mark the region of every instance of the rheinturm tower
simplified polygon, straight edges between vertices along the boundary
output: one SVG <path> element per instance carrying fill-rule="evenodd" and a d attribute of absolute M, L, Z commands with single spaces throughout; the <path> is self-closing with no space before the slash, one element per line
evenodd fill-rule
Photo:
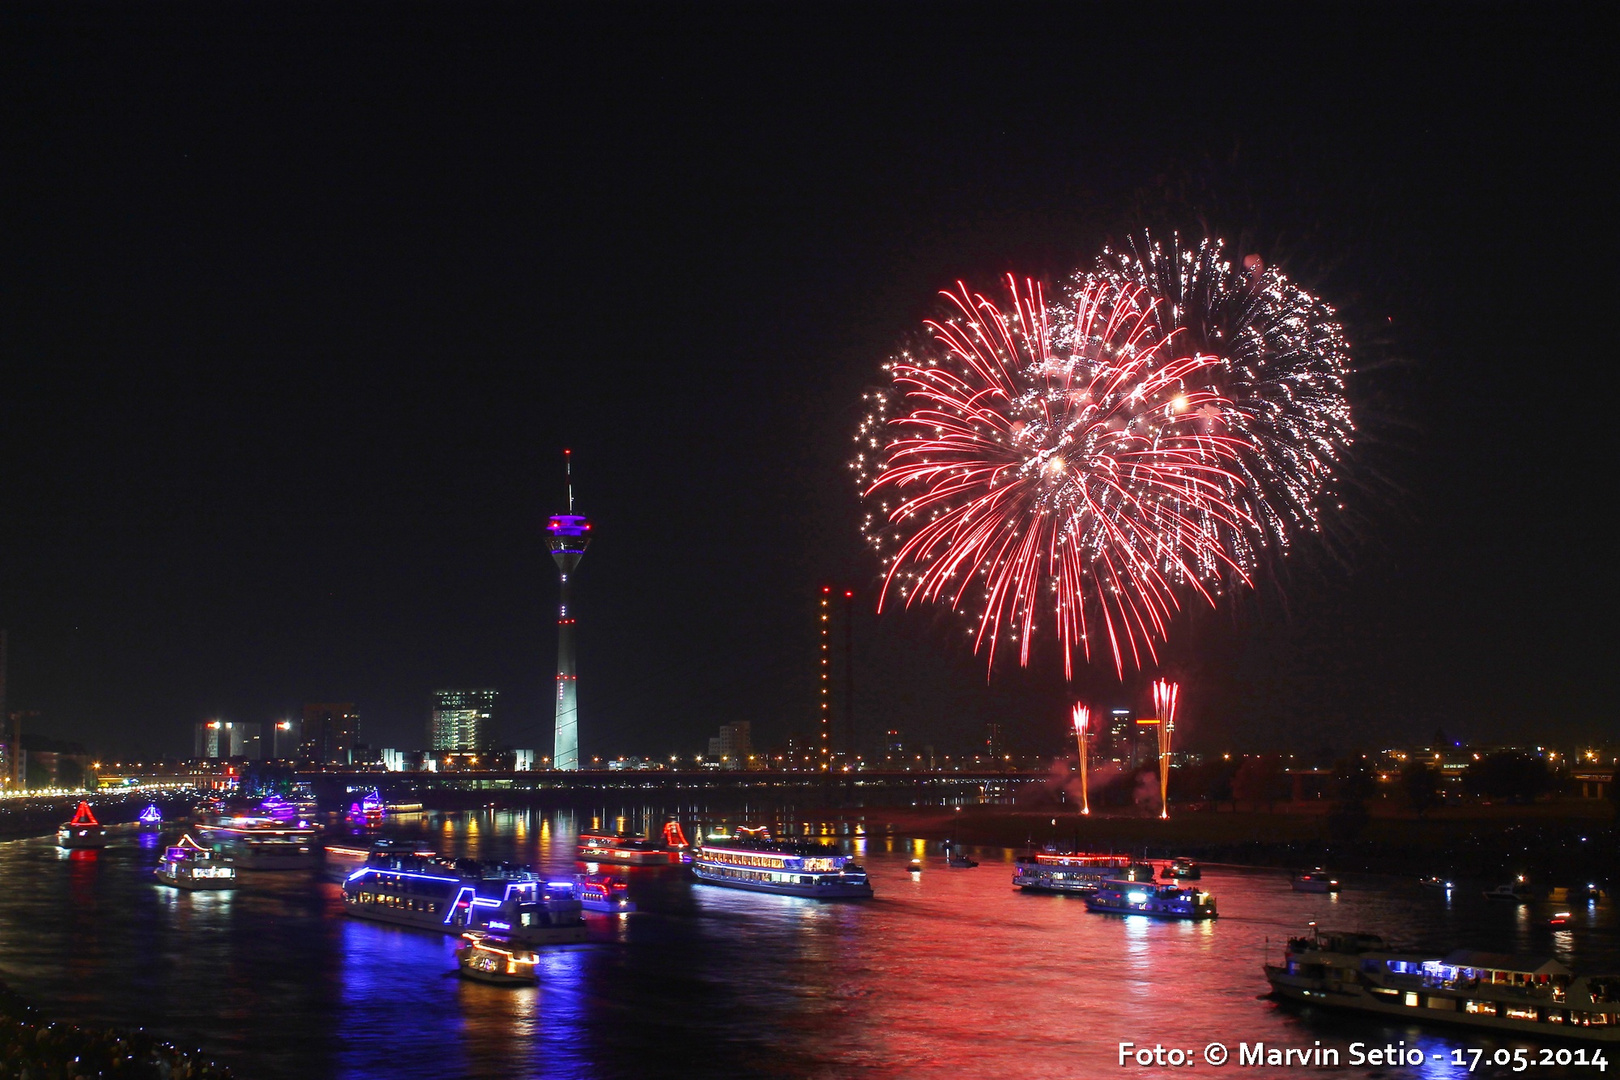
<path fill-rule="evenodd" d="M 550 550 L 559 570 L 560 583 L 553 767 L 560 770 L 579 770 L 577 685 L 574 636 L 576 620 L 571 595 L 571 580 L 589 542 L 590 524 L 585 516 L 575 514 L 571 478 L 571 452 L 565 449 L 565 470 L 567 475 L 568 513 L 553 515 L 548 524 Z"/>

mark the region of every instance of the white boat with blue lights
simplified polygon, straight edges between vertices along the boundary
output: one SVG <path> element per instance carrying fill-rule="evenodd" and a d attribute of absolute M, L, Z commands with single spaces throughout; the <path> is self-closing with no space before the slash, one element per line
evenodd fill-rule
<path fill-rule="evenodd" d="M 370 855 L 366 864 L 348 875 L 342 885 L 346 913 L 356 917 L 426 930 L 460 934 L 470 930 L 492 931 L 527 946 L 584 942 L 586 933 L 576 881 L 543 879 L 529 869 L 502 864 L 384 853 Z"/>
<path fill-rule="evenodd" d="M 1461 950 L 1439 957 L 1390 950 L 1377 935 L 1313 930 L 1310 936 L 1289 940 L 1282 965 L 1265 964 L 1265 974 L 1277 997 L 1298 1002 L 1398 1017 L 1405 1021 L 1472 1026 L 1540 1038 L 1620 1043 L 1620 975 L 1580 976 L 1554 958 L 1517 956 Z M 1572 1064 L 1570 1059 L 1544 1061 L 1532 1056 L 1530 1064 Z M 1574 1064 L 1598 1064 L 1591 1058 Z"/>
<path fill-rule="evenodd" d="M 874 895 L 866 870 L 834 847 L 810 842 L 771 838 L 769 830 L 741 828 L 734 837 L 711 837 L 692 855 L 693 874 L 703 883 L 747 890 L 818 899 L 866 899 Z"/>
<path fill-rule="evenodd" d="M 1146 916 L 1155 918 L 1199 920 L 1217 918 L 1215 898 L 1201 889 L 1170 884 L 1157 885 L 1151 882 L 1132 882 L 1107 880 L 1083 899 L 1089 912 Z"/>

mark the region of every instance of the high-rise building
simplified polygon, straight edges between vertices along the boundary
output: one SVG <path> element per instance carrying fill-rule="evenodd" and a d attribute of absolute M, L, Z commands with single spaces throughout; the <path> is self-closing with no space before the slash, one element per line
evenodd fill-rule
<path fill-rule="evenodd" d="M 434 690 L 429 736 L 430 750 L 437 752 L 485 752 L 492 744 L 492 721 L 497 695 L 495 689 L 473 689 L 469 690 Z"/>
<path fill-rule="evenodd" d="M 578 711 L 574 635 L 575 617 L 571 597 L 571 578 L 583 556 L 590 539 L 590 524 L 585 516 L 575 514 L 571 478 L 571 452 L 565 449 L 565 470 L 567 477 L 568 513 L 551 516 L 547 529 L 550 533 L 549 546 L 560 575 L 558 630 L 558 658 L 556 682 L 553 768 L 572 771 L 579 769 Z"/>
<path fill-rule="evenodd" d="M 985 745 L 987 757 L 992 761 L 1000 760 L 1004 755 L 1004 724 L 994 721 L 988 721 L 985 726 L 986 734 Z"/>
<path fill-rule="evenodd" d="M 300 720 L 289 718 L 277 721 L 273 724 L 271 753 L 275 760 L 291 760 L 297 758 L 302 739 L 302 725 Z"/>
<path fill-rule="evenodd" d="M 303 707 L 302 740 L 299 756 L 304 760 L 319 764 L 352 764 L 355 749 L 359 743 L 359 716 L 353 703 L 307 704 Z"/>
<path fill-rule="evenodd" d="M 212 720 L 196 723 L 194 731 L 194 759 L 217 759 L 223 756 L 221 752 L 222 736 L 224 732 L 223 721 Z"/>
<path fill-rule="evenodd" d="M 749 757 L 752 752 L 751 735 L 751 721 L 740 721 L 721 725 L 717 736 L 708 740 L 708 759 L 719 762 L 723 768 L 741 769 L 747 767 Z"/>
<path fill-rule="evenodd" d="M 1128 709 L 1112 709 L 1109 716 L 1108 737 L 1108 750 L 1111 760 L 1127 768 L 1134 768 L 1135 740 L 1135 725 L 1133 712 Z"/>
<path fill-rule="evenodd" d="M 245 758 L 251 760 L 263 760 L 262 726 L 257 723 L 242 723 L 215 719 L 197 723 L 194 730 L 194 757 L 200 759 Z"/>

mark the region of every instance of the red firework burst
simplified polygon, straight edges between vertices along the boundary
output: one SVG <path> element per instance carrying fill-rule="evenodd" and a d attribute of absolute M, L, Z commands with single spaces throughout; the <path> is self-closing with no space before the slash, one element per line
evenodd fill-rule
<path fill-rule="evenodd" d="M 1005 307 L 965 288 L 944 292 L 949 314 L 927 323 L 929 345 L 888 364 L 894 389 L 871 395 L 875 405 L 857 437 L 862 447 L 854 463 L 866 495 L 876 504 L 866 531 L 887 560 L 879 610 L 896 593 L 907 602 L 938 601 L 976 616 L 974 650 L 985 649 L 992 666 L 998 641 L 1015 641 L 1025 665 L 1038 627 L 1051 618 L 1069 676 L 1076 651 L 1089 658 L 1099 628 L 1117 671 L 1153 658 L 1185 586 L 1209 600 L 1224 579 L 1248 580 L 1221 540 L 1255 527 L 1233 496 L 1246 482 L 1237 468 L 1247 448 L 1225 419 L 1232 404 L 1203 372 L 1217 357 L 1179 354 L 1161 333 L 1140 288 L 1099 281 L 1079 290 L 1069 308 L 1050 310 L 1039 285 L 1008 276 Z"/>

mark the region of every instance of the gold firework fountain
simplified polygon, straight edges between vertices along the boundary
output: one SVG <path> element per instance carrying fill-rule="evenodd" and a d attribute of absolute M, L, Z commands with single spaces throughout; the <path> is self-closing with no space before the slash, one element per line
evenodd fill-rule
<path fill-rule="evenodd" d="M 1153 683 L 1153 696 L 1158 725 L 1159 761 L 1159 775 L 1161 794 L 1161 819 L 1168 819 L 1167 795 L 1169 759 L 1174 728 L 1174 720 L 1179 694 L 1179 684 L 1161 679 Z"/>
<path fill-rule="evenodd" d="M 1087 760 L 1088 756 L 1086 743 L 1090 714 L 1089 708 L 1083 704 L 1075 704 L 1073 711 L 1073 721 L 1075 729 L 1079 754 L 1082 803 L 1081 815 L 1089 815 L 1089 798 L 1087 776 Z"/>

